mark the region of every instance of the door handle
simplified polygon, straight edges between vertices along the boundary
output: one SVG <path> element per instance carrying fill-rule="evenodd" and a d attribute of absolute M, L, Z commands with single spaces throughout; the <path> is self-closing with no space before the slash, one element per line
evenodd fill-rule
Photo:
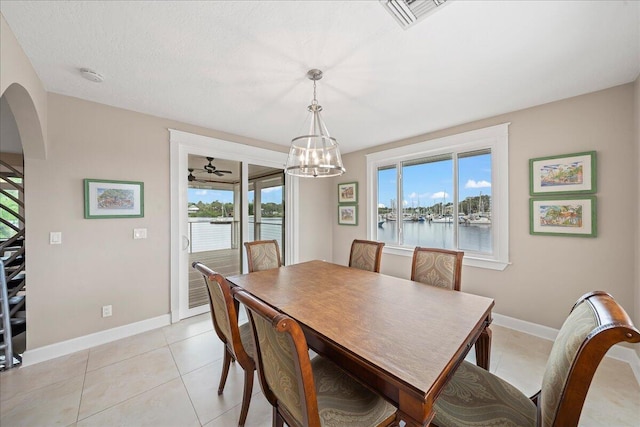
<path fill-rule="evenodd" d="M 183 244 L 182 250 L 187 250 L 189 246 L 190 242 L 189 238 L 188 237 L 183 235 L 183 237 L 182 235 L 184 246 Z"/>

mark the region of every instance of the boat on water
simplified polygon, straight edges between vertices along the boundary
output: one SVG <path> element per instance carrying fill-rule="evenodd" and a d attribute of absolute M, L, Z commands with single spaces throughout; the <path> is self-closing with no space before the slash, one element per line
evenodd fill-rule
<path fill-rule="evenodd" d="M 432 221 L 434 223 L 449 223 L 449 224 L 453 223 L 453 217 L 448 215 L 444 215 L 446 216 L 441 216 L 433 218 Z"/>
<path fill-rule="evenodd" d="M 465 223 L 469 225 L 491 225 L 491 219 L 483 214 L 471 214 L 465 219 Z"/>
<path fill-rule="evenodd" d="M 491 225 L 490 212 L 485 214 L 484 210 L 484 206 L 482 193 L 480 190 L 479 201 L 479 212 L 473 213 L 467 216 L 466 221 L 467 225 Z"/>
<path fill-rule="evenodd" d="M 470 225 L 489 225 L 491 224 L 491 220 L 489 218 L 485 217 L 478 217 L 476 218 L 467 220 Z"/>

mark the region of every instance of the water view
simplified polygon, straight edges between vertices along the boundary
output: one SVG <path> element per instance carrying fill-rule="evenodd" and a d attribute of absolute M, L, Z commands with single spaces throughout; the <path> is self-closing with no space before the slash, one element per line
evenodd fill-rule
<path fill-rule="evenodd" d="M 429 221 L 419 222 L 403 221 L 404 246 L 411 246 L 436 247 L 448 249 L 454 249 L 454 224 L 450 223 L 427 222 Z M 491 225 L 471 225 L 459 224 L 458 229 L 459 249 L 462 250 L 487 253 L 491 252 L 492 243 L 491 230 Z M 397 228 L 396 221 L 386 221 L 377 228 L 378 233 L 377 240 L 382 241 L 388 244 L 394 244 L 397 240 Z"/>

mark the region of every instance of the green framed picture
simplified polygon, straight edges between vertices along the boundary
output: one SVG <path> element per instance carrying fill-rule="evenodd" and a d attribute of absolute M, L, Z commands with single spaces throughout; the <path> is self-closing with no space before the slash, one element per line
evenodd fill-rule
<path fill-rule="evenodd" d="M 84 179 L 84 218 L 89 219 L 112 218 L 131 218 L 144 217 L 144 182 L 89 179 Z"/>
<path fill-rule="evenodd" d="M 535 235 L 550 235 L 580 237 L 597 237 L 596 208 L 596 196 L 557 196 L 559 197 L 539 198 L 530 198 L 530 234 Z"/>
<path fill-rule="evenodd" d="M 343 225 L 357 225 L 358 221 L 357 222 L 358 216 L 358 205 L 338 205 L 338 224 Z"/>
<path fill-rule="evenodd" d="M 358 188 L 357 182 L 352 182 L 348 183 L 344 183 L 338 184 L 338 201 L 340 204 L 345 203 L 357 203 L 358 193 Z"/>
<path fill-rule="evenodd" d="M 529 159 L 530 179 L 530 196 L 545 195 L 556 193 L 587 194 L 596 192 L 596 151 L 585 152 Z"/>

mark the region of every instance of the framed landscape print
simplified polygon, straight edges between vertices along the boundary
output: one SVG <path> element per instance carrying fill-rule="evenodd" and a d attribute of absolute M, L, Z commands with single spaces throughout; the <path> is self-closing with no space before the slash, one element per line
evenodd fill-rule
<path fill-rule="evenodd" d="M 105 218 L 132 218 L 144 216 L 144 186 L 143 182 L 88 179 L 84 179 L 84 217 L 88 219 Z"/>
<path fill-rule="evenodd" d="M 596 210 L 596 196 L 565 196 L 563 197 L 535 198 L 530 199 L 530 234 L 535 235 L 555 235 L 579 237 L 597 237 Z"/>
<path fill-rule="evenodd" d="M 530 196 L 558 193 L 586 194 L 596 192 L 596 151 L 585 152 L 555 156 L 536 158 L 529 160 L 530 170 Z"/>
<path fill-rule="evenodd" d="M 346 183 L 338 184 L 338 203 L 357 203 L 357 182 L 352 182 L 350 183 Z"/>
<path fill-rule="evenodd" d="M 343 225 L 357 225 L 357 205 L 339 205 L 338 208 L 338 224 Z"/>

